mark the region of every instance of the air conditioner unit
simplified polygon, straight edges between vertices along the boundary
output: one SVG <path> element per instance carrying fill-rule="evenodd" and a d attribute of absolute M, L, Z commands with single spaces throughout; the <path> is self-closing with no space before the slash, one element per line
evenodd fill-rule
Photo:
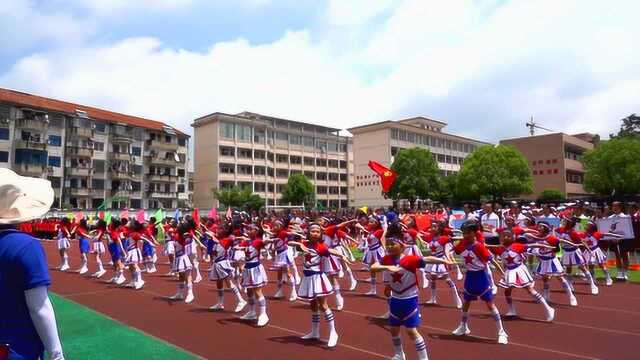
<path fill-rule="evenodd" d="M 2 123 L 9 124 L 10 122 L 10 118 L 6 117 L 8 118 L 4 118 L 0 119 L 1 124 Z"/>
<path fill-rule="evenodd" d="M 44 116 L 43 122 L 47 124 L 50 122 L 49 117 L 48 113 L 47 115 L 46 113 Z"/>

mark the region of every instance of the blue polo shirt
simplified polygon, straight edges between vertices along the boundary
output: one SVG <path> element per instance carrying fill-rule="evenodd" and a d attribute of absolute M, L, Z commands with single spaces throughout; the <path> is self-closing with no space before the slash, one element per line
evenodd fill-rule
<path fill-rule="evenodd" d="M 38 240 L 27 234 L 11 229 L 0 229 L 0 344 L 9 344 L 10 350 L 9 360 L 25 360 L 38 359 L 43 353 L 44 347 L 36 331 L 28 310 L 24 293 L 27 290 L 42 286 L 47 286 L 51 283 L 44 251 Z"/>

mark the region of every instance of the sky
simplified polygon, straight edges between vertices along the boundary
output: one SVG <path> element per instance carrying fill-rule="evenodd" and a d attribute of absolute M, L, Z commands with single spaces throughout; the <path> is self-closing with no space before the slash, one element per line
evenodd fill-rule
<path fill-rule="evenodd" d="M 246 111 L 344 129 L 372 122 L 424 116 L 449 123 L 445 131 L 490 142 L 528 134 L 524 123 L 532 117 L 542 126 L 567 133 L 592 132 L 605 137 L 619 128 L 621 118 L 640 111 L 640 50 L 639 1 L 544 0 L 530 1 L 483 0 L 232 0 L 10 0 L 0 7 L 0 86 L 162 121 L 192 135 L 192 119 L 214 112 L 236 113 Z"/>

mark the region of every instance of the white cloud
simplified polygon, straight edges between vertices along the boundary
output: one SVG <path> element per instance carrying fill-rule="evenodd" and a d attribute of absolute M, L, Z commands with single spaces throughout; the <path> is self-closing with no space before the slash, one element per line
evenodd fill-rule
<path fill-rule="evenodd" d="M 327 28 L 312 37 L 308 31 L 290 31 L 271 43 L 255 45 L 243 39 L 213 44 L 209 50 L 198 52 L 168 47 L 156 38 L 132 38 L 98 46 L 46 51 L 23 58 L 0 78 L 1 85 L 162 120 L 189 132 L 192 118 L 215 111 L 238 112 L 245 110 L 344 128 L 369 122 L 413 115 L 432 116 L 450 123 L 451 131 L 495 142 L 499 137 L 525 135 L 524 122 L 532 115 L 547 127 L 567 131 L 595 131 L 605 135 L 618 128 L 618 119 L 638 110 L 637 95 L 640 91 L 640 69 L 636 65 L 640 50 L 635 44 L 640 32 L 633 17 L 638 4 L 631 2 L 613 8 L 597 1 L 544 1 L 530 2 L 464 1 L 431 2 L 406 0 L 401 2 L 381 2 L 373 9 L 355 2 L 333 2 L 328 9 L 329 23 Z M 343 30 L 346 35 L 358 31 L 358 42 L 336 40 Z"/>

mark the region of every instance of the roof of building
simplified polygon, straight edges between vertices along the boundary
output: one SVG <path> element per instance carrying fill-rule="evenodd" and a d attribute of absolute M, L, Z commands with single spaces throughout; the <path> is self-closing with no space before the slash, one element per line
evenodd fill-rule
<path fill-rule="evenodd" d="M 334 132 L 338 132 L 342 129 L 333 128 L 322 125 L 313 124 L 311 123 L 298 121 L 276 117 L 261 114 L 247 111 L 242 112 L 237 114 L 231 114 L 220 112 L 216 112 L 199 117 L 195 119 L 192 126 L 197 125 L 198 120 L 202 120 L 210 117 L 216 115 L 223 115 L 233 117 L 238 117 L 248 119 L 258 118 L 266 120 L 284 121 L 293 123 L 321 128 L 328 131 Z"/>
<path fill-rule="evenodd" d="M 89 118 L 102 120 L 113 123 L 121 123 L 133 126 L 154 130 L 162 131 L 167 127 L 174 130 L 177 134 L 188 137 L 188 135 L 177 129 L 163 122 L 143 118 L 119 113 L 97 108 L 39 96 L 23 92 L 2 88 L 0 88 L 0 102 L 6 102 L 21 106 L 29 107 L 37 109 L 55 111 L 70 114 L 76 114 L 77 110 L 86 112 Z"/>

